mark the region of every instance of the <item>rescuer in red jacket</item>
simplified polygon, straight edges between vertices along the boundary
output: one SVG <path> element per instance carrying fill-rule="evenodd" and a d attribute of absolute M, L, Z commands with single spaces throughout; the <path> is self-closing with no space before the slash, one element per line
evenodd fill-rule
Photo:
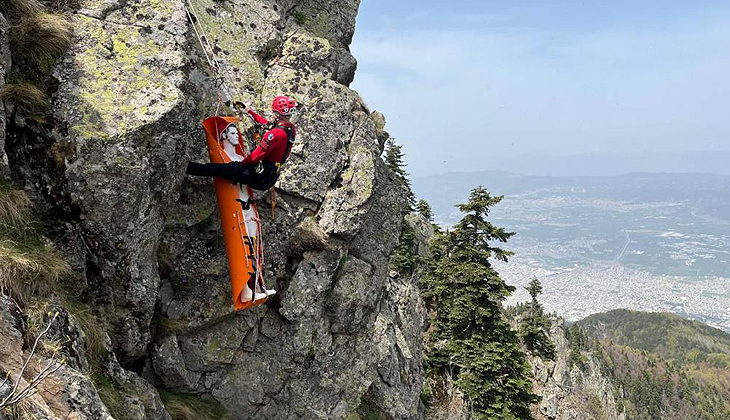
<path fill-rule="evenodd" d="M 289 121 L 297 105 L 293 99 L 286 96 L 278 96 L 273 100 L 271 108 L 275 116 L 275 127 L 269 130 L 262 136 L 260 145 L 248 156 L 243 161 L 224 163 L 204 163 L 188 162 L 186 173 L 195 176 L 221 177 L 230 181 L 247 185 L 258 190 L 266 190 L 272 187 L 278 179 L 280 166 L 285 162 L 289 155 L 296 135 L 296 127 Z M 247 107 L 244 110 L 259 124 L 268 126 L 269 122 L 266 119 Z"/>

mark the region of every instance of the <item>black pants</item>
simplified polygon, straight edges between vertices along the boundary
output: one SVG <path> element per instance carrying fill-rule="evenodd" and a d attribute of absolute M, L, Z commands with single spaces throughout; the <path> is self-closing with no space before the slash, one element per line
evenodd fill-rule
<path fill-rule="evenodd" d="M 278 175 L 275 162 L 262 161 L 263 170 L 259 173 L 256 172 L 257 165 L 243 164 L 239 162 L 221 163 L 211 163 L 203 164 L 189 161 L 186 172 L 188 175 L 198 176 L 217 177 L 226 179 L 232 182 L 244 184 L 258 190 L 266 190 L 272 187 L 276 182 Z"/>

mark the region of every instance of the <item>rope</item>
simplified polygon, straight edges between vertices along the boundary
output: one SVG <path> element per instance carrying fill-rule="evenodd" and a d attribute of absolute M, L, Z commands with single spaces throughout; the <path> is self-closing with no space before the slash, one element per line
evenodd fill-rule
<path fill-rule="evenodd" d="M 226 82 L 227 81 L 221 65 L 216 56 L 215 51 L 211 44 L 200 19 L 199 19 L 191 0 L 187 0 L 187 5 L 184 5 L 186 13 L 205 56 L 206 61 L 220 82 L 218 88 L 220 89 L 218 101 L 216 109 L 216 116 L 222 107 L 223 103 L 231 100 L 231 95 Z M 255 249 L 255 260 L 257 276 L 256 280 L 262 288 L 262 292 L 266 294 L 266 288 L 263 277 L 264 255 L 264 249 L 262 235 L 261 220 L 255 203 L 252 203 L 254 215 L 251 220 L 256 222 L 257 227 Z M 237 218 L 239 225 L 239 233 L 243 242 L 243 236 L 241 226 L 241 218 Z M 246 215 L 242 210 L 244 228 L 246 221 Z M 254 198 L 252 191 L 249 195 L 251 202 Z M 220 139 L 220 133 L 216 133 L 219 141 Z M 245 255 L 247 262 L 249 256 Z M 255 289 L 251 291 L 255 295 Z M 219 149 L 219 153 L 224 152 Z"/>
<path fill-rule="evenodd" d="M 226 83 L 227 81 L 221 65 L 216 56 L 214 48 L 210 44 L 201 20 L 199 19 L 191 0 L 187 0 L 187 5 L 184 5 L 186 13 L 205 56 L 206 61 L 220 82 L 218 87 L 225 96 L 225 101 L 221 97 L 219 102 L 228 102 L 232 97 Z"/>
<path fill-rule="evenodd" d="M 256 251 L 257 255 L 257 274 L 259 283 L 263 290 L 262 291 L 263 293 L 267 293 L 267 291 L 263 276 L 264 256 L 264 248 L 263 239 L 261 233 L 262 232 L 261 221 L 258 211 L 258 207 L 254 206 L 255 218 L 257 225 L 257 232 L 258 230 Z"/>
<path fill-rule="evenodd" d="M 271 211 L 271 218 L 273 219 L 275 216 L 276 199 L 276 195 L 275 186 L 272 186 L 270 190 Z"/>

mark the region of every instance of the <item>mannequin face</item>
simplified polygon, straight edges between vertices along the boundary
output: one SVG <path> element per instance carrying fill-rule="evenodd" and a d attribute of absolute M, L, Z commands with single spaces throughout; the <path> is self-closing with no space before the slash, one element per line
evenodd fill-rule
<path fill-rule="evenodd" d="M 239 140 L 238 131 L 235 125 L 232 124 L 227 127 L 225 132 L 220 136 L 234 146 L 238 145 L 239 144 Z"/>

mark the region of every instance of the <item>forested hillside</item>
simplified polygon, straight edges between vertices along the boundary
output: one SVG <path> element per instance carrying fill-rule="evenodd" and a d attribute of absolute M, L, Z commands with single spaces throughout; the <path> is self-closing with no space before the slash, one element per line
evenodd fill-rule
<path fill-rule="evenodd" d="M 606 313 L 593 315 L 567 328 L 567 334 L 571 349 L 570 364 L 584 370 L 590 359 L 598 361 L 601 371 L 614 384 L 614 396 L 619 410 L 625 410 L 626 418 L 641 420 L 646 419 L 691 419 L 718 420 L 730 418 L 730 335 L 713 328 L 669 314 L 617 310 Z"/>
<path fill-rule="evenodd" d="M 675 314 L 638 312 L 620 309 L 604 313 L 592 315 L 577 323 L 592 337 L 605 339 L 640 350 L 656 353 L 666 359 L 675 361 L 682 364 L 691 363 L 707 364 L 720 368 L 730 369 L 730 334 L 698 322 L 687 320 Z"/>

